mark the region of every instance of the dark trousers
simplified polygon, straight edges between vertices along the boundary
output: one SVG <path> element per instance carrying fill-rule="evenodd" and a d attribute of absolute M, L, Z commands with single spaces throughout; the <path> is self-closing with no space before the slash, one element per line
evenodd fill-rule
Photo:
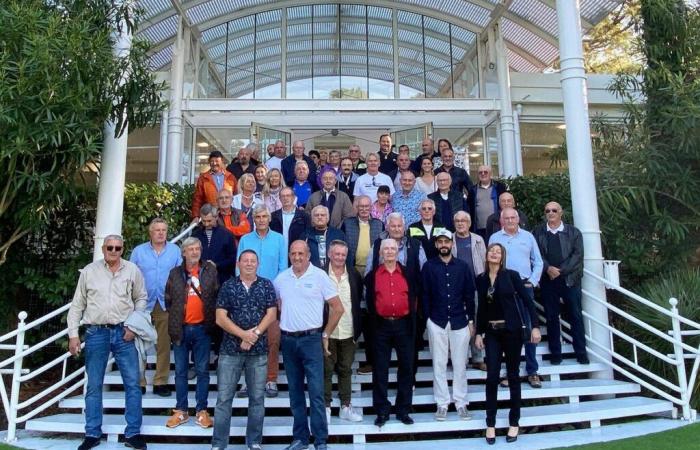
<path fill-rule="evenodd" d="M 375 355 L 374 349 L 375 331 L 373 326 L 373 322 L 371 319 L 367 309 L 362 309 L 361 312 L 362 334 L 364 338 L 364 346 L 366 358 L 366 364 L 372 366 L 374 365 Z"/>
<path fill-rule="evenodd" d="M 324 373 L 325 381 L 324 398 L 327 406 L 331 405 L 332 397 L 332 375 L 335 370 L 338 375 L 338 391 L 341 404 L 343 406 L 351 404 L 351 388 L 352 364 L 354 360 L 355 348 L 355 344 L 352 337 L 345 339 L 329 339 L 329 349 L 330 355 L 326 355 L 324 359 Z"/>
<path fill-rule="evenodd" d="M 586 357 L 586 345 L 582 311 L 582 293 L 580 284 L 570 287 L 566 285 L 564 277 L 560 276 L 551 281 L 546 274 L 542 277 L 541 286 L 541 293 L 547 321 L 547 329 L 549 348 L 552 355 L 561 355 L 560 317 L 561 307 L 560 298 L 563 301 L 571 328 L 571 335 L 573 339 L 573 346 L 577 357 Z"/>
<path fill-rule="evenodd" d="M 497 407 L 497 397 L 502 357 L 504 353 L 510 392 L 509 426 L 519 426 L 521 395 L 521 386 L 519 374 L 520 355 L 523 343 L 518 333 L 505 329 L 494 330 L 490 329 L 486 331 L 485 344 L 485 359 L 487 366 L 486 397 L 486 423 L 488 427 L 495 427 Z"/>
<path fill-rule="evenodd" d="M 391 407 L 388 397 L 388 382 L 392 348 L 396 350 L 398 363 L 397 386 L 397 394 L 394 409 L 397 416 L 409 414 L 412 404 L 414 342 L 413 329 L 410 317 L 396 320 L 388 320 L 378 317 L 375 322 L 375 359 L 372 379 L 373 383 L 373 405 L 378 415 L 389 415 Z"/>

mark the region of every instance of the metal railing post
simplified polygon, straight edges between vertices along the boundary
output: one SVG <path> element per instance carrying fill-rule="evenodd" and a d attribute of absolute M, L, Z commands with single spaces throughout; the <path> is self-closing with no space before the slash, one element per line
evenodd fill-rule
<path fill-rule="evenodd" d="M 690 420 L 691 414 L 689 400 L 689 389 L 693 388 L 688 386 L 684 354 L 684 350 L 680 344 L 683 340 L 680 321 L 677 317 L 678 313 L 677 305 L 679 301 L 673 297 L 668 300 L 671 307 L 671 311 L 674 315 L 671 317 L 672 323 L 672 331 L 674 339 L 674 352 L 675 356 L 678 380 L 679 392 L 682 402 L 681 406 L 684 420 Z"/>
<path fill-rule="evenodd" d="M 6 442 L 12 442 L 16 440 L 17 419 L 17 406 L 19 401 L 19 397 L 21 381 L 23 358 L 21 354 L 24 350 L 25 326 L 25 321 L 28 315 L 25 311 L 21 311 L 18 315 L 18 333 L 16 337 L 15 348 L 15 356 L 19 356 L 14 362 L 9 406 L 8 417 L 8 428 Z"/>

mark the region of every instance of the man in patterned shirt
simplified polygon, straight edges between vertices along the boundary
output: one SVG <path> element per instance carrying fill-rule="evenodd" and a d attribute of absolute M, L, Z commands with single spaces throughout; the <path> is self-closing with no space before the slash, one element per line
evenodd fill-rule
<path fill-rule="evenodd" d="M 240 275 L 227 281 L 220 290 L 217 303 L 216 322 L 224 331 L 217 371 L 218 381 L 218 394 L 216 407 L 212 449 L 224 450 L 228 444 L 232 406 L 232 402 L 241 373 L 245 371 L 249 400 L 246 436 L 246 445 L 249 450 L 257 450 L 261 449 L 264 414 L 264 391 L 267 372 L 267 327 L 276 319 L 277 307 L 275 288 L 270 280 L 256 276 L 259 263 L 257 254 L 252 250 L 243 250 L 239 256 L 238 263 Z"/>

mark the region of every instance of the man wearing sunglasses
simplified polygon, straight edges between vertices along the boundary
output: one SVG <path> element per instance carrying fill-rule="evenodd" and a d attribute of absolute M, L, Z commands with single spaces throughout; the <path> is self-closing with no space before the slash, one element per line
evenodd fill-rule
<path fill-rule="evenodd" d="M 506 191 L 506 186 L 502 183 L 493 179 L 491 167 L 483 165 L 478 168 L 478 182 L 469 188 L 469 192 L 467 200 L 468 204 L 468 211 L 472 218 L 472 231 L 487 239 L 486 230 L 488 218 L 493 214 L 500 214 L 501 210 L 498 200 L 501 194 Z"/>
<path fill-rule="evenodd" d="M 102 248 L 104 258 L 88 265 L 82 270 L 67 317 L 67 324 L 69 339 L 69 352 L 76 357 L 81 351 L 79 329 L 81 321 L 85 327 L 85 366 L 88 379 L 85 397 L 85 439 L 78 449 L 86 450 L 99 446 L 102 433 L 102 392 L 105 371 L 110 352 L 113 354 L 123 380 L 125 395 L 125 445 L 137 449 L 146 449 L 146 444 L 140 433 L 142 421 L 142 395 L 139 383 L 139 357 L 134 341 L 135 333 L 123 325 L 132 312 L 146 310 L 148 296 L 143 275 L 136 265 L 121 258 L 123 251 L 123 237 L 116 235 L 107 235 Z"/>
<path fill-rule="evenodd" d="M 542 255 L 543 263 L 543 273 L 540 281 L 542 298 L 547 319 L 548 342 L 551 355 L 551 363 L 557 365 L 562 362 L 559 313 L 561 308 L 560 299 L 564 300 L 564 306 L 568 312 L 574 349 L 578 363 L 588 364 L 589 360 L 587 355 L 582 310 L 582 294 L 581 281 L 583 274 L 583 245 L 581 232 L 575 227 L 562 221 L 563 211 L 561 205 L 556 202 L 550 202 L 544 207 L 546 222 L 537 227 L 533 232 Z"/>

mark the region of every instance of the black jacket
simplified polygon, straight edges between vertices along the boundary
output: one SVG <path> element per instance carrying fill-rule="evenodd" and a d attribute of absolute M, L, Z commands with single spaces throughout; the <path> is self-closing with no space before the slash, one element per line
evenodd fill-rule
<path fill-rule="evenodd" d="M 472 183 L 468 173 L 467 173 L 465 169 L 455 166 L 452 167 L 449 171 L 443 166 L 442 166 L 434 170 L 434 174 L 436 175 L 442 172 L 446 172 L 450 174 L 451 178 L 452 178 L 451 189 L 462 193 L 466 192 L 471 189 Z"/>
<path fill-rule="evenodd" d="M 453 217 L 456 212 L 461 211 L 467 211 L 467 203 L 461 191 L 451 189 L 449 192 L 447 201 L 450 206 L 450 210 L 448 213 L 448 220 L 443 220 L 443 200 L 439 191 L 434 192 L 428 195 L 428 198 L 435 202 L 435 219 L 443 223 L 446 228 L 453 232 L 455 231 Z"/>
<path fill-rule="evenodd" d="M 304 210 L 297 208 L 289 227 L 288 240 L 289 245 L 296 240 L 300 239 L 306 230 L 311 224 L 309 216 Z M 281 209 L 271 213 L 271 218 L 270 229 L 283 235 L 283 220 L 282 209 Z"/>
<path fill-rule="evenodd" d="M 310 260 L 313 265 L 322 268 L 320 261 L 320 252 L 318 243 L 314 237 L 315 235 L 313 228 L 308 228 L 301 236 L 299 239 L 305 240 L 310 250 Z M 336 228 L 328 227 L 326 233 L 326 254 L 330 246 L 331 242 L 335 240 L 340 240 L 345 242 L 345 236 L 343 232 Z"/>
<path fill-rule="evenodd" d="M 352 313 L 353 329 L 353 339 L 356 343 L 362 331 L 361 312 L 361 306 L 360 308 L 363 292 L 363 281 L 361 276 L 353 266 L 346 264 L 346 269 L 348 273 L 348 279 L 350 287 L 352 311 L 345 311 L 344 314 Z M 326 302 L 324 309 L 324 317 L 323 326 L 327 325 L 328 317 L 328 306 Z M 329 266 L 327 263 L 324 271 L 328 272 Z"/>
<path fill-rule="evenodd" d="M 235 269 L 236 263 L 237 248 L 233 234 L 228 231 L 224 226 L 217 226 L 212 229 L 211 241 L 208 241 L 204 227 L 199 226 L 193 231 L 192 236 L 198 238 L 201 242 L 202 249 L 201 260 L 210 260 L 216 265 L 218 276 L 219 285 L 221 285 L 231 277 Z"/>
<path fill-rule="evenodd" d="M 434 242 L 433 237 L 438 230 L 446 228 L 438 221 L 434 220 L 430 235 L 429 236 L 421 220 L 415 222 L 408 227 L 408 236 L 415 239 L 419 240 L 424 251 L 427 260 L 439 256 Z"/>
<path fill-rule="evenodd" d="M 566 285 L 570 287 L 575 286 L 580 284 L 583 274 L 584 251 L 581 232 L 575 227 L 565 223 L 563 231 L 557 233 L 561 245 L 563 261 L 559 266 L 561 272 L 561 276 L 565 277 Z M 533 230 L 533 234 L 538 244 L 544 265 L 541 279 L 550 280 L 546 272 L 550 265 L 548 261 L 547 230 L 547 224 L 545 223 L 540 225 Z"/>
<path fill-rule="evenodd" d="M 520 317 L 522 312 L 524 321 L 529 320 L 532 328 L 539 326 L 534 304 L 526 290 L 518 272 L 504 268 L 497 275 L 494 285 L 493 301 L 501 302 L 507 329 L 518 334 L 522 324 Z M 476 287 L 478 296 L 477 309 L 477 333 L 484 334 L 488 328 L 488 319 L 485 312 L 487 301 L 487 292 L 490 286 L 489 274 L 488 270 L 476 277 Z M 524 305 L 524 311 L 519 312 L 516 303 L 518 296 L 521 301 L 520 305 Z"/>

